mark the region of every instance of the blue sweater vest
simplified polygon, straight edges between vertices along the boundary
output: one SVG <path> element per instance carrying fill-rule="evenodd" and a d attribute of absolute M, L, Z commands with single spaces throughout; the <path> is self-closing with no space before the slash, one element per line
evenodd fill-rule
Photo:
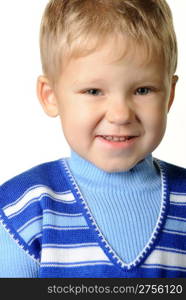
<path fill-rule="evenodd" d="M 160 212 L 154 229 L 148 242 L 143 249 L 132 262 L 126 263 L 117 255 L 101 232 L 84 199 L 69 169 L 65 159 L 61 159 L 56 161 L 43 164 L 33 168 L 3 184 L 0 188 L 0 220 L 11 236 L 25 252 L 40 264 L 39 277 L 50 278 L 54 277 L 65 278 L 102 278 L 131 278 L 186 277 L 186 170 L 159 160 L 154 161 L 160 169 L 162 184 L 162 195 Z"/>

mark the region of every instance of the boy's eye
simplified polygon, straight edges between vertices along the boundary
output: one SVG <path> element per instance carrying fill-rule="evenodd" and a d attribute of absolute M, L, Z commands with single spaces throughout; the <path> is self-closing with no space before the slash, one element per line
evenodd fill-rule
<path fill-rule="evenodd" d="M 87 94 L 91 94 L 89 95 L 97 96 L 101 94 L 101 90 L 97 89 L 89 89 L 84 92 Z"/>
<path fill-rule="evenodd" d="M 151 88 L 145 87 L 141 87 L 137 89 L 135 93 L 136 94 L 141 95 L 145 95 L 149 94 L 152 90 Z"/>

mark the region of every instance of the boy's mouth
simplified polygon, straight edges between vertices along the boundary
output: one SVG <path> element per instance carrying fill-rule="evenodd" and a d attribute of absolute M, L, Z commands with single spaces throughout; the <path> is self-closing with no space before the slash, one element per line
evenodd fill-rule
<path fill-rule="evenodd" d="M 124 142 L 129 140 L 137 136 L 119 136 L 105 135 L 101 135 L 98 137 L 100 137 L 108 141 L 117 142 Z"/>

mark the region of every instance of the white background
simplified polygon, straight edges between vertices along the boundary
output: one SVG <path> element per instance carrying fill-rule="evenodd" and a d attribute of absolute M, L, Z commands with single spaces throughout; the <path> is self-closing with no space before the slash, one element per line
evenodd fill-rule
<path fill-rule="evenodd" d="M 36 97 L 36 83 L 37 77 L 41 72 L 39 49 L 39 27 L 42 14 L 47 1 L 45 0 L 12 0 L 8 1 L 0 0 L 1 7 L 0 12 L 0 117 L 0 184 L 12 177 L 24 171 L 29 168 L 41 163 L 59 158 L 70 154 L 69 148 L 64 138 L 61 128 L 59 118 L 50 118 L 45 115 Z M 186 0 L 167 0 L 173 12 L 175 28 L 177 35 L 179 51 L 179 60 L 177 72 L 179 76 L 175 101 L 168 116 L 168 124 L 165 136 L 161 144 L 154 152 L 154 156 L 172 163 L 186 167 L 186 89 L 186 48 L 185 37 L 186 19 L 185 15 L 186 7 Z"/>

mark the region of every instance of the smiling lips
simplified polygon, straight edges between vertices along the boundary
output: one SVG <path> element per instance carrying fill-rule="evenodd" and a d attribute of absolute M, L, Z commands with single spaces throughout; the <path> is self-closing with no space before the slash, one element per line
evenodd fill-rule
<path fill-rule="evenodd" d="M 137 136 L 119 136 L 105 135 L 101 135 L 98 137 L 100 137 L 108 141 L 117 142 L 124 142 L 133 138 Z"/>

